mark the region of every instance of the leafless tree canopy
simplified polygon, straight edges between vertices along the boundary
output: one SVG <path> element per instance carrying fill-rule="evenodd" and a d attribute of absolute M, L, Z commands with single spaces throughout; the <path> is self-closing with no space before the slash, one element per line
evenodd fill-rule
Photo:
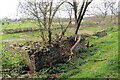
<path fill-rule="evenodd" d="M 90 15 L 95 16 L 99 19 L 96 20 L 98 20 L 100 25 L 104 26 L 106 23 L 105 21 L 106 19 L 108 23 L 110 21 L 111 23 L 112 19 L 116 16 L 117 18 L 118 13 L 117 15 L 118 11 L 118 6 L 116 4 L 118 3 L 114 0 L 101 0 L 101 3 L 97 4 L 93 5 L 95 6 L 89 7 L 88 13 L 87 11 L 87 15 L 92 16 Z M 108 19 L 108 16 L 112 16 L 111 17 L 109 20 L 109 21 L 108 21 L 107 17 Z M 113 17 L 113 16 L 114 16 L 114 17 Z"/>
<path fill-rule="evenodd" d="M 81 5 L 78 4 L 80 3 L 75 0 L 71 1 L 73 2 L 68 2 L 73 8 L 75 19 L 75 24 L 77 28 L 76 29 L 75 34 L 77 34 L 82 20 L 84 16 L 88 6 L 89 6 L 89 4 L 94 0 L 83 0 L 81 1 Z"/>
<path fill-rule="evenodd" d="M 77 34 L 82 20 L 89 5 L 93 0 L 82 0 L 78 1 L 74 0 L 69 1 L 65 0 L 56 1 L 54 0 L 47 1 L 31 0 L 26 0 L 22 2 L 20 2 L 20 7 L 22 12 L 27 16 L 29 16 L 35 19 L 36 19 L 38 24 L 41 29 L 47 29 L 48 31 L 48 41 L 50 44 L 52 37 L 52 33 L 51 28 L 53 20 L 60 7 L 66 3 L 68 3 L 70 5 L 69 8 L 67 8 L 68 13 L 70 17 L 68 18 L 70 18 L 70 22 L 69 22 L 67 27 L 66 27 L 64 31 L 63 29 L 61 36 L 59 40 L 61 40 L 62 36 L 65 34 L 66 30 L 70 25 L 71 21 L 72 11 L 74 11 L 75 24 L 76 28 L 75 34 Z M 43 41 L 45 40 L 44 32 L 42 30 L 41 33 Z"/>

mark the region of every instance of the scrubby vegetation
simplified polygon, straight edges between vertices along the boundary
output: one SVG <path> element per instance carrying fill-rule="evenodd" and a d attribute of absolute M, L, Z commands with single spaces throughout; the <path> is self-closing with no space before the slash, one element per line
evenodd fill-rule
<path fill-rule="evenodd" d="M 118 31 L 108 31 L 108 36 L 104 36 L 106 37 L 92 39 L 90 40 L 92 45 L 94 45 L 94 47 L 89 50 L 90 49 L 86 50 L 89 52 L 84 53 L 80 53 L 78 58 L 76 59 L 74 63 L 77 63 L 73 66 L 77 68 L 71 70 L 66 73 L 64 73 L 59 77 L 64 78 L 117 78 L 118 76 L 118 65 L 119 67 L 118 62 L 118 38 L 117 40 L 118 35 Z"/>
<path fill-rule="evenodd" d="M 42 79 L 50 79 L 54 80 L 58 79 L 62 79 L 91 78 L 91 79 L 96 78 L 101 80 L 102 78 L 113 79 L 111 78 L 118 79 L 119 74 L 118 70 L 120 66 L 117 64 L 120 62 L 118 58 L 118 34 L 119 30 L 117 25 L 118 23 L 117 19 L 119 12 L 117 6 L 116 8 L 117 2 L 109 0 L 104 0 L 97 3 L 92 0 L 71 0 L 73 1 L 61 0 L 56 1 L 54 0 L 47 1 L 33 0 L 20 0 L 19 3 L 17 10 L 18 10 L 17 15 L 20 13 L 21 19 L 15 19 L 3 18 L 0 22 L 2 27 L 0 29 L 0 38 L 1 36 L 0 44 L 1 52 L 0 56 L 2 60 L 0 63 L 3 63 L 0 66 L 0 70 L 2 74 L 2 79 L 14 78 L 18 79 L 19 78 L 24 78 L 31 79 L 35 78 Z"/>
<path fill-rule="evenodd" d="M 27 45 L 31 43 L 31 42 L 35 42 L 39 40 L 38 39 L 37 35 L 39 36 L 38 32 L 31 32 L 33 33 L 27 32 L 30 34 L 24 33 L 6 34 L 4 34 L 2 35 L 3 39 L 3 41 L 6 39 L 17 38 L 24 38 L 19 36 L 22 35 L 26 35 L 28 38 L 34 35 L 37 37 L 34 39 L 26 39 L 26 41 L 20 41 L 6 42 L 2 42 L 1 44 L 2 46 L 2 63 L 3 69 L 2 67 L 3 77 L 7 77 L 28 78 L 26 77 L 33 78 L 117 78 L 118 76 L 118 66 L 119 68 L 118 61 L 118 26 L 114 26 L 112 27 L 108 27 L 106 30 L 106 31 L 108 35 L 103 37 L 89 36 L 91 37 L 86 38 L 86 40 L 90 42 L 90 48 L 83 48 L 79 49 L 79 54 L 74 55 L 71 60 L 71 63 L 70 63 L 65 60 L 63 60 L 54 64 L 50 67 L 49 66 L 39 70 L 39 71 L 33 73 L 29 72 L 28 64 L 26 60 L 22 56 L 22 52 L 14 51 L 15 50 L 10 47 L 12 43 L 13 44 L 17 45 L 18 44 L 23 45 Z M 94 32 L 100 28 L 96 27 L 84 27 L 79 30 L 80 31 L 82 31 L 82 29 L 91 31 L 92 30 Z M 69 35 L 72 33 L 68 32 L 70 33 L 65 35 Z M 17 48 L 18 46 L 14 47 Z M 91 35 L 91 34 L 92 33 L 88 34 Z"/>

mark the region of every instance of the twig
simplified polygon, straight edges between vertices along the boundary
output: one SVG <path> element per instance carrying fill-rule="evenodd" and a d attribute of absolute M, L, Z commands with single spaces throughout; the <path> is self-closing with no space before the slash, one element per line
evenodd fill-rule
<path fill-rule="evenodd" d="M 95 61 L 93 62 L 102 61 L 107 60 L 107 58 L 104 58 L 102 59 L 91 60 L 87 60 L 90 61 Z"/>

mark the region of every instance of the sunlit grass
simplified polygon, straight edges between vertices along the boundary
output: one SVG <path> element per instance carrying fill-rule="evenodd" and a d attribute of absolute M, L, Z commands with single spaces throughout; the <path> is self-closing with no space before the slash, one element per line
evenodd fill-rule
<path fill-rule="evenodd" d="M 61 73 L 63 74 L 59 77 L 62 78 L 73 78 L 71 79 L 76 78 L 118 78 L 118 31 L 107 31 L 108 35 L 104 37 L 100 38 L 92 39 L 90 39 L 90 44 L 94 44 L 95 45 L 93 50 L 95 51 L 91 52 L 90 52 L 78 54 L 85 58 L 85 60 L 83 60 L 79 59 L 79 58 L 74 61 L 74 67 L 75 65 L 76 69 L 71 70 L 66 73 Z M 85 62 L 82 66 L 80 66 L 77 64 L 82 64 L 80 63 Z M 97 61 L 95 62 L 94 60 L 99 60 Z M 104 60 L 102 61 L 98 61 L 100 60 Z"/>
<path fill-rule="evenodd" d="M 62 73 L 60 77 L 61 78 L 94 78 L 117 78 L 118 76 L 118 71 L 117 73 L 118 65 L 118 35 L 117 26 L 112 27 L 115 29 L 111 30 L 111 28 L 107 30 L 108 35 L 104 37 L 95 37 L 91 36 L 91 37 L 87 39 L 90 41 L 90 45 L 92 45 L 93 43 L 94 47 L 86 50 L 88 51 L 85 53 L 80 53 L 76 59 L 76 56 L 73 60 L 74 65 L 69 66 L 68 65 L 66 69 L 60 69 Z M 26 32 L 22 33 L 8 34 L 4 34 L 0 35 L 0 38 L 1 36 L 3 40 L 5 39 L 26 38 L 30 38 L 22 41 L 15 41 L 11 43 L 22 43 L 24 44 L 31 41 L 33 42 L 38 41 L 42 41 L 40 36 L 41 32 L 39 31 L 35 32 Z M 98 31 L 101 29 L 98 27 L 84 27 L 79 29 L 79 34 L 83 33 L 81 31 L 85 32 L 85 30 L 89 32 L 89 31 L 94 32 Z M 13 57 L 14 58 L 19 58 L 18 59 L 15 59 L 12 60 L 11 61 L 9 57 L 9 61 L 6 62 L 11 65 L 11 63 L 9 62 L 15 63 L 14 60 L 19 62 L 19 60 L 17 60 L 22 58 L 12 54 Z M 74 35 L 74 29 L 72 28 L 70 28 L 65 35 L 67 36 Z M 54 35 L 58 34 L 61 35 L 61 30 L 55 30 L 53 31 L 52 32 L 52 38 L 53 38 L 57 37 Z M 2 53 L 4 53 L 4 55 L 9 54 L 11 54 L 12 53 L 6 52 L 5 53 L 6 50 L 4 46 Z M 45 31 L 44 32 L 45 37 L 47 37 L 48 33 L 49 32 Z M 103 61 L 96 61 L 96 62 L 93 60 L 100 60 L 98 59 L 103 59 Z M 0 45 L 7 45 L 7 43 L 2 42 L 4 43 Z M 18 65 L 14 65 L 14 67 L 18 67 Z M 26 36 L 21 36 L 21 35 L 25 35 Z M 84 63 L 82 66 L 81 63 Z M 64 66 L 63 64 L 60 65 Z M 84 60 L 82 59 L 83 57 L 84 59 Z M 5 56 L 7 57 L 9 56 Z M 19 74 L 18 72 L 17 74 Z"/>
<path fill-rule="evenodd" d="M 29 21 L 23 21 L 25 22 L 21 21 L 10 22 L 8 23 L 10 24 L 6 23 L 3 25 L 1 25 L 1 26 L 3 30 L 6 29 L 11 29 L 24 28 L 28 28 L 39 29 L 40 28 L 37 24 L 37 22 L 32 20 L 27 20 Z M 60 24 L 58 22 L 54 22 L 52 28 L 56 28 L 61 26 L 57 26 Z M 62 22 L 62 25 L 64 25 L 68 24 L 68 22 Z M 74 22 L 71 23 L 74 24 Z"/>

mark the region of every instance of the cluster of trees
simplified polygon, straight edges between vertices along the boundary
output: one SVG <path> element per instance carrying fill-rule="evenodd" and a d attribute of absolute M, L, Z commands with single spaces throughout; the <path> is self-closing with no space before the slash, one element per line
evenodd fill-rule
<path fill-rule="evenodd" d="M 103 1 L 103 5 L 102 6 L 98 6 L 98 5 L 93 7 L 89 7 L 88 9 L 88 6 L 95 0 L 69 0 L 71 1 L 63 0 L 56 0 L 58 1 L 52 0 L 45 1 L 35 0 L 25 0 L 22 2 L 21 0 L 19 7 L 20 7 L 20 11 L 25 14 L 25 16 L 32 18 L 36 20 L 37 20 L 37 24 L 40 28 L 41 29 L 47 29 L 48 33 L 47 39 L 48 37 L 48 42 L 51 43 L 52 39 L 52 33 L 51 29 L 53 21 L 56 17 L 56 15 L 60 15 L 61 18 L 63 14 L 64 16 L 64 13 L 68 13 L 69 17 L 69 21 L 67 26 L 65 27 L 64 25 L 64 30 L 62 30 L 61 35 L 58 40 L 60 41 L 64 35 L 67 29 L 71 24 L 71 19 L 74 18 L 75 26 L 74 25 L 75 29 L 74 34 L 77 34 L 81 24 L 81 20 L 82 21 L 85 14 L 87 12 L 88 15 L 94 15 L 98 17 L 98 15 L 102 15 L 102 17 L 103 17 L 101 21 L 103 21 L 106 17 L 106 16 L 110 14 L 112 15 L 116 15 L 117 11 L 117 7 L 116 9 L 115 4 L 117 3 L 111 0 L 105 0 Z M 44 40 L 42 41 L 46 41 L 46 38 L 43 31 L 41 31 L 41 38 Z M 61 23 L 61 20 L 59 20 L 59 23 Z M 62 11 L 63 11 L 65 12 L 61 14 Z M 62 23 L 61 26 L 62 27 L 63 27 Z M 65 10 L 67 11 L 64 11 Z M 112 17 L 111 18 L 112 20 Z"/>
<path fill-rule="evenodd" d="M 117 20 L 118 16 L 118 11 L 119 7 L 118 9 L 118 4 L 117 0 L 101 0 L 101 2 L 96 4 L 95 2 L 94 6 L 89 7 L 89 9 L 87 10 L 89 10 L 87 14 L 90 15 L 95 16 L 97 18 L 99 25 L 104 26 L 102 27 L 113 25 L 109 23 L 113 23 L 117 25 L 118 23 L 117 24 L 118 18 Z M 112 21 L 115 20 L 114 22 Z"/>
<path fill-rule="evenodd" d="M 67 9 L 69 14 L 69 22 L 65 29 L 63 30 L 62 30 L 60 38 L 58 39 L 59 41 L 63 38 L 62 37 L 65 33 L 67 29 L 70 25 L 71 24 L 71 20 L 72 14 L 74 14 L 75 22 L 75 28 L 76 26 L 75 34 L 77 34 L 82 20 L 84 15 L 85 15 L 85 13 L 87 9 L 87 8 L 89 5 L 93 0 L 81 0 L 82 4 L 78 4 L 80 3 L 75 0 L 70 1 L 62 0 L 58 0 L 57 2 L 54 0 L 47 1 L 31 0 L 33 1 L 29 0 L 25 0 L 24 2 L 20 2 L 20 8 L 22 12 L 23 13 L 27 16 L 29 16 L 37 20 L 37 23 L 38 25 L 41 29 L 44 28 L 48 30 L 48 42 L 51 43 L 52 39 L 52 33 L 51 29 L 53 21 L 53 20 L 55 17 L 58 11 L 60 12 L 60 8 L 62 5 L 66 5 L 69 6 L 69 9 Z M 41 36 L 44 42 L 46 40 L 44 34 L 43 30 L 42 32 L 41 30 Z M 74 11 L 74 13 L 71 12 Z M 64 15 L 63 13 L 62 15 Z"/>

